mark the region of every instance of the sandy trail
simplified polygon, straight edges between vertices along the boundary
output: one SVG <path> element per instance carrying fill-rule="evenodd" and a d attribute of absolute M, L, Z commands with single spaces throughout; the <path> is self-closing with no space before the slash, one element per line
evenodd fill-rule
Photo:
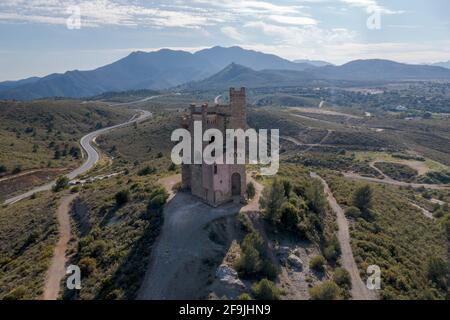
<path fill-rule="evenodd" d="M 394 180 L 388 177 L 384 179 L 380 179 L 376 178 L 362 176 L 358 174 L 351 172 L 342 172 L 343 176 L 347 178 L 355 180 L 359 180 L 378 183 L 389 184 L 398 186 L 411 187 L 416 189 L 417 188 L 422 188 L 436 190 L 443 190 L 450 189 L 450 186 L 446 185 L 424 184 L 414 183 L 410 183 Z"/>
<path fill-rule="evenodd" d="M 376 294 L 368 289 L 362 280 L 351 249 L 349 230 L 349 225 L 343 210 L 339 205 L 333 195 L 326 181 L 315 173 L 311 171 L 311 177 L 320 180 L 324 187 L 324 191 L 327 196 L 328 203 L 332 209 L 336 214 L 338 229 L 338 238 L 341 249 L 341 258 L 342 266 L 350 273 L 352 285 L 351 293 L 354 300 L 373 300 L 377 299 Z"/>
<path fill-rule="evenodd" d="M 66 266 L 65 266 L 67 259 L 66 255 L 67 245 L 71 237 L 71 229 L 69 212 L 71 203 L 79 194 L 70 194 L 62 198 L 56 212 L 58 223 L 59 238 L 54 250 L 54 252 L 49 269 L 47 271 L 42 299 L 45 300 L 55 300 L 58 298 L 60 289 L 60 284 L 66 273 Z"/>

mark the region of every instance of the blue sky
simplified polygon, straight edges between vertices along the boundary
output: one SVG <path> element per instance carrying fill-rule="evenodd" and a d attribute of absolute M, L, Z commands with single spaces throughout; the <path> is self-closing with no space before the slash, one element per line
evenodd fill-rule
<path fill-rule="evenodd" d="M 165 47 L 192 51 L 216 45 L 227 46 L 237 45 L 247 48 L 276 54 L 288 59 L 322 59 L 338 64 L 361 58 L 382 58 L 411 63 L 426 63 L 450 60 L 450 1 L 446 0 L 296 0 L 240 0 L 178 0 L 172 1 L 110 0 L 0 0 L 0 80 L 11 80 L 76 69 L 87 70 L 112 62 L 136 50 L 149 51 Z M 69 29 L 66 22 L 79 8 L 80 12 L 81 29 Z"/>

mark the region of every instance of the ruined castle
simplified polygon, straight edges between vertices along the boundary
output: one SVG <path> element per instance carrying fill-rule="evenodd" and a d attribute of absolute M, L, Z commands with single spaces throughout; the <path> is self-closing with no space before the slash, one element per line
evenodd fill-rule
<path fill-rule="evenodd" d="M 190 191 L 191 193 L 210 205 L 217 206 L 230 201 L 238 201 L 242 202 L 245 200 L 246 178 L 245 164 L 208 164 L 204 163 L 198 164 L 182 164 L 182 188 Z M 203 132 L 208 129 L 212 128 L 219 129 L 225 138 L 225 129 L 246 129 L 246 101 L 245 88 L 238 89 L 230 88 L 229 93 L 229 105 L 217 105 L 210 107 L 206 104 L 199 106 L 191 104 L 189 116 L 183 120 L 182 126 L 193 134 L 194 121 L 201 121 Z M 204 149 L 208 142 L 203 142 Z"/>

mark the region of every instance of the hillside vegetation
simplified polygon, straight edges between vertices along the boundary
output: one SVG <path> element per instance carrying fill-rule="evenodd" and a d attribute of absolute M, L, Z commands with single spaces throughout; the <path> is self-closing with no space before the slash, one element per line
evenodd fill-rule
<path fill-rule="evenodd" d="M 38 195 L 35 199 L 26 200 L 0 209 L 0 299 L 35 299 L 40 296 L 44 282 L 45 274 L 49 265 L 53 252 L 54 245 L 57 240 L 57 223 L 54 213 L 56 209 L 56 200 L 48 193 Z"/>
<path fill-rule="evenodd" d="M 382 281 L 380 298 L 385 299 L 444 299 L 448 293 L 445 280 L 436 281 L 430 274 L 430 265 L 434 260 L 442 261 L 446 264 L 448 260 L 448 242 L 444 226 L 438 221 L 425 217 L 422 212 L 411 205 L 401 190 L 390 186 L 371 184 L 373 192 L 373 205 L 370 216 L 349 216 L 351 223 L 351 235 L 353 252 L 360 271 L 366 270 L 369 265 L 378 265 L 381 269 L 381 277 Z M 339 204 L 345 208 L 351 207 L 353 203 L 353 195 L 358 188 L 365 184 L 347 180 L 335 174 L 327 173 L 325 176 Z"/>

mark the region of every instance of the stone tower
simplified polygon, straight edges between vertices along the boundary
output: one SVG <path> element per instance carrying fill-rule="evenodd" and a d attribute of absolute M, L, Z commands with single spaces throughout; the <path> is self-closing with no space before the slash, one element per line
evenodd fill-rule
<path fill-rule="evenodd" d="M 210 205 L 217 206 L 230 201 L 245 201 L 246 179 L 245 164 L 207 164 L 203 162 L 202 164 L 182 164 L 182 187 L 190 192 Z M 190 131 L 192 137 L 194 136 L 193 132 L 194 121 L 201 121 L 203 132 L 210 128 L 220 129 L 225 139 L 226 129 L 241 129 L 246 130 L 246 99 L 245 88 L 238 89 L 230 88 L 229 93 L 229 105 L 217 105 L 210 107 L 206 104 L 199 106 L 191 104 L 189 116 L 183 120 L 183 127 Z M 203 142 L 203 148 L 209 143 Z"/>

